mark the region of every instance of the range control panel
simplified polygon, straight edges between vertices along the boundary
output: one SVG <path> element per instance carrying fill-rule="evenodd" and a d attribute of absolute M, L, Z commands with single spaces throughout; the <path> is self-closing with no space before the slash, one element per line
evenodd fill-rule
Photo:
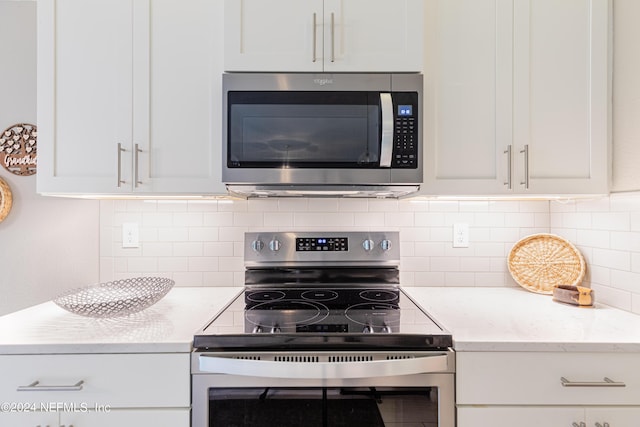
<path fill-rule="evenodd" d="M 310 238 L 306 237 L 304 238 L 296 238 L 296 251 L 348 251 L 348 238 L 344 237 L 312 237 Z"/>
<path fill-rule="evenodd" d="M 251 232 L 245 233 L 244 255 L 245 259 L 245 266 L 277 265 L 299 265 L 303 264 L 312 265 L 320 264 L 353 265 L 398 265 L 400 257 L 399 250 L 399 232 L 304 232 Z"/>

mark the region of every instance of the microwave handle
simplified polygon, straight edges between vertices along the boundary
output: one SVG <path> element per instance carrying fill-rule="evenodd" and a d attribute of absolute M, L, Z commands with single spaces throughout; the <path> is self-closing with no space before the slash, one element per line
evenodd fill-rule
<path fill-rule="evenodd" d="M 390 167 L 391 165 L 393 147 L 394 125 L 393 106 L 391 93 L 380 93 L 381 115 L 382 128 L 381 139 L 380 167 Z"/>

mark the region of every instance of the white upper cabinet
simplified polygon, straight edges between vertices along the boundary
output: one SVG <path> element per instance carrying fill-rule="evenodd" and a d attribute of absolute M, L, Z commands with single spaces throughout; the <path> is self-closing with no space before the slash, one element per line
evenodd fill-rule
<path fill-rule="evenodd" d="M 419 0 L 225 0 L 225 70 L 231 71 L 298 72 L 421 72 L 423 64 L 423 22 L 424 0 Z"/>
<path fill-rule="evenodd" d="M 207 194 L 224 192 L 220 176 L 221 103 L 214 101 L 221 97 L 222 3 L 202 0 L 39 0 L 38 5 L 38 114 L 39 152 L 38 191 L 42 193 L 65 194 Z"/>
<path fill-rule="evenodd" d="M 425 178 L 422 190 L 424 194 L 479 195 L 512 194 L 565 194 L 608 193 L 610 171 L 609 99 L 609 2 L 605 0 L 444 0 L 427 0 L 425 18 L 426 37 L 425 52 L 425 121 L 423 125 L 425 138 Z"/>

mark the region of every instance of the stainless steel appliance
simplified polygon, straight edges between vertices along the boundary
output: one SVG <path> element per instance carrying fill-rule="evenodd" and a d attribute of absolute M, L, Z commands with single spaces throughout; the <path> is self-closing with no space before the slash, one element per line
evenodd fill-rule
<path fill-rule="evenodd" d="M 195 335 L 192 359 L 192 427 L 233 426 L 388 426 L 411 422 L 424 426 L 455 427 L 454 394 L 455 360 L 451 335 L 415 304 L 399 287 L 399 237 L 397 232 L 278 232 L 274 233 L 246 233 L 245 238 L 245 289 Z"/>
<path fill-rule="evenodd" d="M 317 195 L 364 197 L 397 197 L 417 191 L 422 181 L 422 74 L 283 74 L 233 73 L 223 75 L 223 153 L 222 178 L 232 193 L 248 196 L 282 196 Z"/>

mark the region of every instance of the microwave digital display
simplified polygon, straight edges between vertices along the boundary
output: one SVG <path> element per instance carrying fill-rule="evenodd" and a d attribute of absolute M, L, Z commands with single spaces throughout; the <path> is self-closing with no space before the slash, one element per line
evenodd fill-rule
<path fill-rule="evenodd" d="M 404 117 L 413 116 L 413 106 L 411 105 L 399 105 L 398 108 L 398 116 Z"/>

